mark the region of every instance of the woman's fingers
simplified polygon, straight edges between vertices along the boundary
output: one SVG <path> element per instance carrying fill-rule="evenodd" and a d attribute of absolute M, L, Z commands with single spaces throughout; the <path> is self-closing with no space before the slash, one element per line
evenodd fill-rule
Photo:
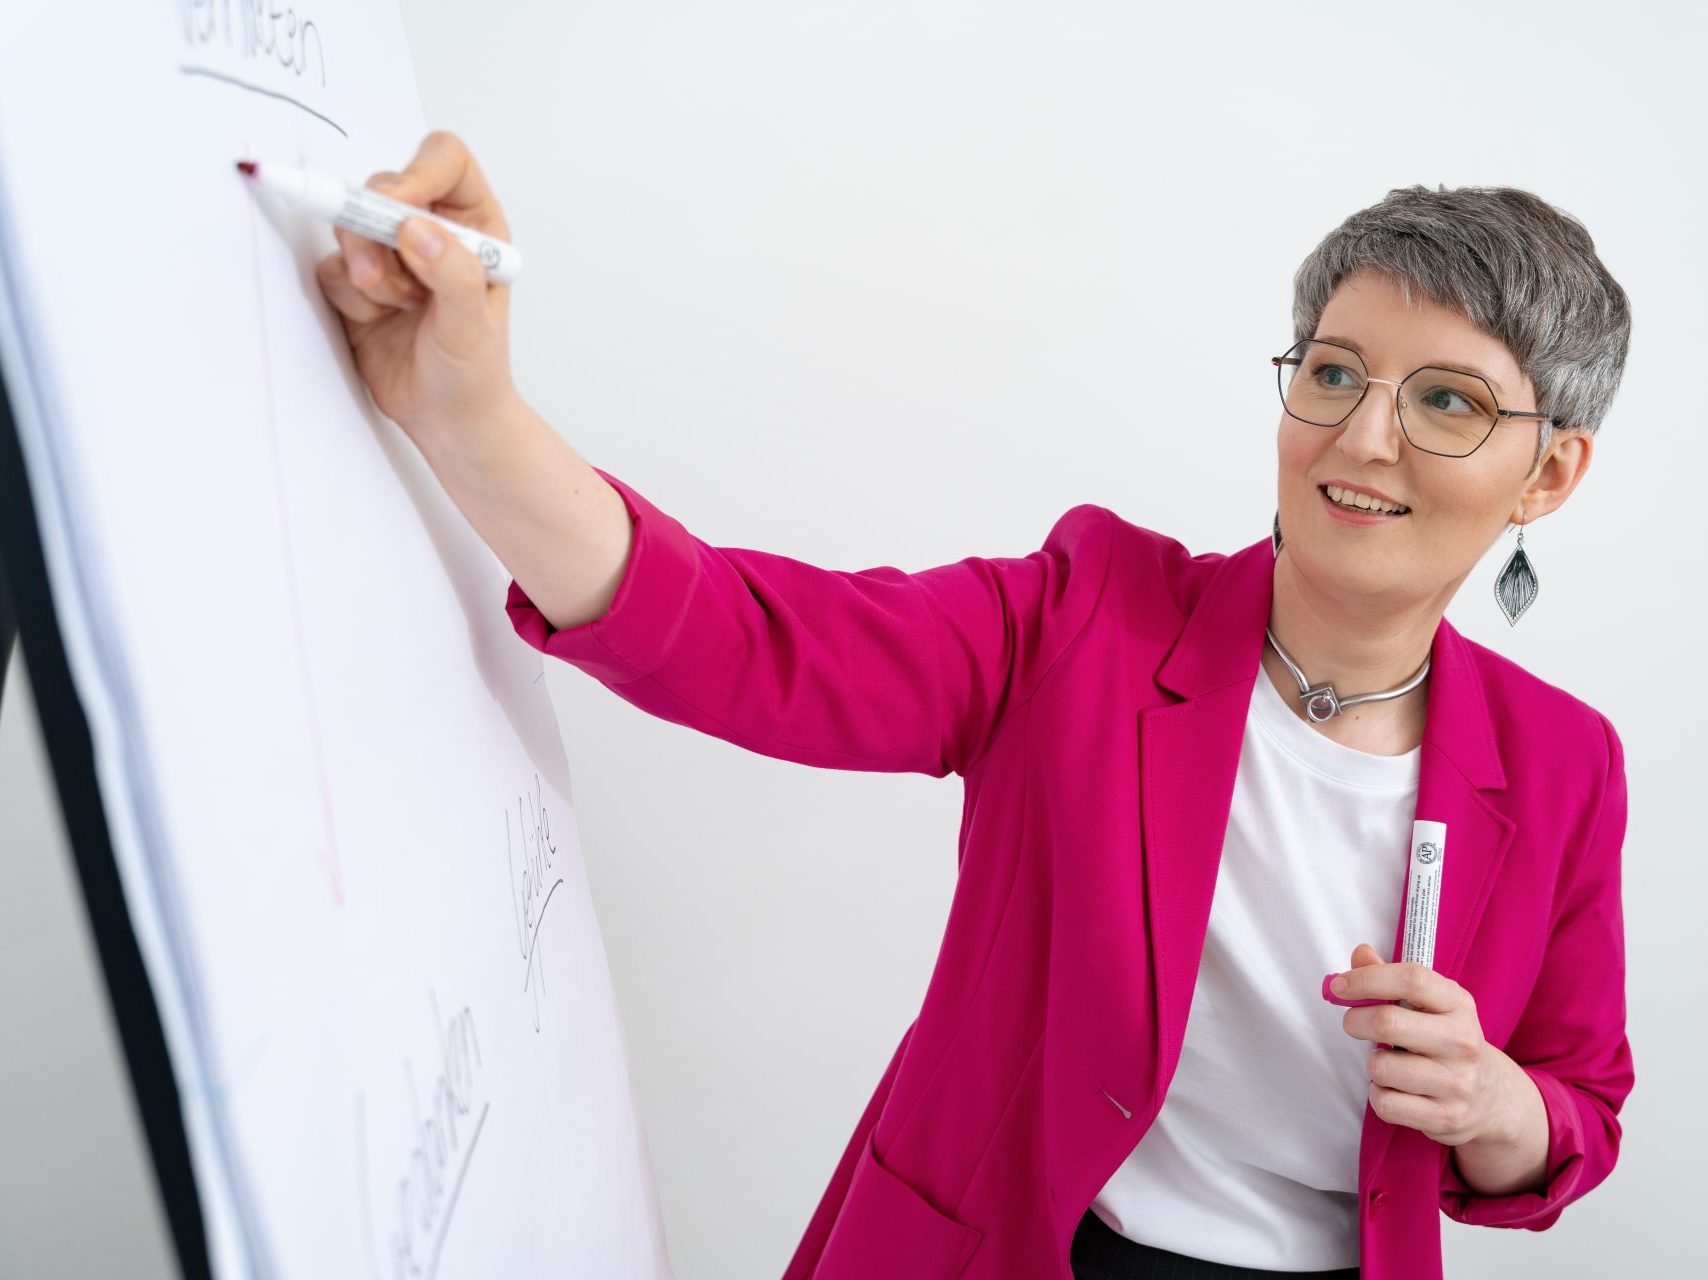
<path fill-rule="evenodd" d="M 351 242 L 364 258 L 378 268 L 377 280 L 371 285 L 358 280 L 358 284 L 377 291 L 375 295 L 387 299 L 404 296 L 425 297 L 424 292 L 405 266 L 394 249 L 381 243 L 354 235 Z M 369 177 L 366 184 L 371 189 L 393 197 L 394 187 L 401 175 L 391 171 L 379 171 Z"/>
<path fill-rule="evenodd" d="M 347 278 L 359 290 L 375 302 L 391 307 L 412 308 L 426 299 L 426 291 L 390 247 L 335 225 L 334 234 L 340 248 L 339 258 L 345 263 Z"/>
<path fill-rule="evenodd" d="M 491 295 L 505 287 L 490 285 L 481 262 L 468 248 L 428 219 L 410 218 L 400 229 L 400 244 L 412 271 L 430 288 L 437 301 L 434 311 L 435 326 L 441 347 L 459 355 L 476 353 L 489 348 L 493 321 L 488 302 Z"/>
<path fill-rule="evenodd" d="M 352 282 L 345 256 L 341 251 L 324 256 L 316 265 L 317 281 L 333 306 L 349 321 L 355 324 L 367 324 L 388 314 L 394 309 L 375 300 Z"/>
<path fill-rule="evenodd" d="M 446 131 L 429 132 L 403 173 L 385 170 L 372 173 L 366 185 L 379 193 L 508 239 L 509 231 L 502 213 L 477 163 L 459 137 Z M 349 281 L 365 296 L 380 305 L 406 309 L 420 308 L 431 294 L 423 278 L 406 265 L 396 250 L 334 225 L 334 234 L 347 266 Z"/>
<path fill-rule="evenodd" d="M 457 134 L 437 129 L 426 136 L 404 171 L 378 190 L 394 198 L 442 214 L 452 220 L 507 240 L 511 235 L 501 207 L 472 155 Z"/>
<path fill-rule="evenodd" d="M 426 295 L 418 282 L 403 264 L 394 250 L 386 245 L 335 225 L 333 231 L 353 284 L 376 301 L 392 306 L 406 306 L 424 299 Z"/>

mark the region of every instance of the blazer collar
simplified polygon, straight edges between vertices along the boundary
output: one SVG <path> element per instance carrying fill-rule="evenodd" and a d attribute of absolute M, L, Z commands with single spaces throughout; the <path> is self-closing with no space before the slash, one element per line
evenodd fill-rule
<path fill-rule="evenodd" d="M 1207 586 L 1156 676 L 1157 682 L 1184 698 L 1193 699 L 1238 681 L 1250 687 L 1258 671 L 1272 601 L 1274 555 L 1269 537 L 1228 556 Z M 1423 741 L 1438 749 L 1475 788 L 1504 789 L 1507 780 L 1496 748 L 1484 687 L 1467 642 L 1443 616 L 1432 640 Z"/>

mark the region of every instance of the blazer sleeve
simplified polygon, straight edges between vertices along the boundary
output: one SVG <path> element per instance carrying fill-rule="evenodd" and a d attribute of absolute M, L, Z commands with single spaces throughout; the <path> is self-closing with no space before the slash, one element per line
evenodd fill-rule
<path fill-rule="evenodd" d="M 1621 1135 L 1618 1114 L 1634 1083 L 1633 1061 L 1626 1033 L 1625 963 L 1621 884 L 1622 847 L 1627 823 L 1627 787 L 1622 743 L 1609 722 L 1597 712 L 1608 750 L 1608 772 L 1591 838 L 1578 860 L 1549 939 L 1538 980 L 1505 1050 L 1534 1081 L 1545 1103 L 1549 1128 L 1544 1190 L 1503 1196 L 1481 1196 L 1463 1181 L 1451 1156 L 1444 1162 L 1440 1199 L 1441 1209 L 1455 1220 L 1474 1225 L 1545 1230 L 1558 1220 L 1565 1206 L 1601 1184 L 1616 1164 Z"/>
<path fill-rule="evenodd" d="M 594 468 L 621 495 L 634 527 L 629 559 L 606 614 L 581 626 L 554 629 L 512 577 L 505 608 L 518 634 L 536 649 L 577 666 L 639 709 L 761 754 L 825 768 L 943 775 L 967 771 L 1007 710 L 1024 702 L 1090 618 L 1110 567 L 1114 513 L 1087 503 L 1060 516 L 1039 550 L 1021 558 L 971 558 L 910 574 L 889 566 L 853 571 L 825 569 L 765 551 L 709 546 L 618 478 Z"/>

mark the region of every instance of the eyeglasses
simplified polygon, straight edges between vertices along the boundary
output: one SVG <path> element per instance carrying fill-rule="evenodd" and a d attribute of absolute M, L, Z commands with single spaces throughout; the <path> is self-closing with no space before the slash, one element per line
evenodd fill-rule
<path fill-rule="evenodd" d="M 1552 422 L 1547 414 L 1499 408 L 1491 386 L 1480 375 L 1432 366 L 1419 367 L 1400 382 L 1370 377 L 1358 353 L 1346 347 L 1316 339 L 1303 339 L 1281 356 L 1272 356 L 1283 406 L 1290 416 L 1312 425 L 1334 428 L 1346 420 L 1360 405 L 1372 382 L 1394 386 L 1402 432 L 1415 448 L 1441 456 L 1464 457 L 1474 452 L 1505 419 L 1539 419 Z"/>

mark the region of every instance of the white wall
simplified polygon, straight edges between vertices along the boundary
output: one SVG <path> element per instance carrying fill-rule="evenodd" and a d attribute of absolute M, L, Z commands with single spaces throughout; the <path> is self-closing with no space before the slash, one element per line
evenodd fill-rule
<path fill-rule="evenodd" d="M 472 4 L 407 0 L 402 5 L 429 122 L 467 138 L 505 203 L 529 269 L 514 293 L 514 361 L 522 392 L 579 450 L 716 544 L 761 547 L 834 568 L 923 567 L 974 554 L 1026 554 L 1070 505 L 1096 501 L 1204 550 L 1233 550 L 1266 535 L 1274 507 L 1277 406 L 1269 357 L 1290 344 L 1291 274 L 1306 251 L 1344 216 L 1411 182 L 1520 185 L 1580 217 L 1633 302 L 1636 332 L 1622 392 L 1598 439 L 1592 471 L 1564 508 L 1526 531 L 1543 594 L 1515 630 L 1498 615 L 1488 585 L 1512 538 L 1497 543 L 1449 611 L 1455 626 L 1606 711 L 1626 742 L 1632 799 L 1625 868 L 1631 1036 L 1637 1072 L 1618 1171 L 1547 1233 L 1476 1230 L 1442 1219 L 1448 1275 L 1653 1275 L 1706 1254 L 1676 1196 L 1693 1178 L 1697 1019 L 1675 1016 L 1690 988 L 1687 911 L 1705 888 L 1686 811 L 1704 700 L 1694 667 L 1704 631 L 1699 494 L 1703 172 L 1695 157 L 1706 105 L 1696 60 L 1708 23 L 1685 6 L 1240 4 L 1203 8 L 1074 3 L 725 0 L 724 4 Z M 815 770 L 771 760 L 648 718 L 572 668 L 548 671 L 568 746 L 584 847 L 626 1024 L 676 1269 L 682 1280 L 741 1280 L 780 1273 L 885 1062 L 922 998 L 952 894 L 958 782 Z M 0 905 L 1 1026 L 65 1016 L 9 977 L 26 961 L 4 918 L 29 906 Z M 0 769 L 0 811 L 41 779 Z M 1168 383 L 1136 377 L 1144 353 L 1167 360 Z M 25 856 L 54 856 L 40 835 Z"/>

